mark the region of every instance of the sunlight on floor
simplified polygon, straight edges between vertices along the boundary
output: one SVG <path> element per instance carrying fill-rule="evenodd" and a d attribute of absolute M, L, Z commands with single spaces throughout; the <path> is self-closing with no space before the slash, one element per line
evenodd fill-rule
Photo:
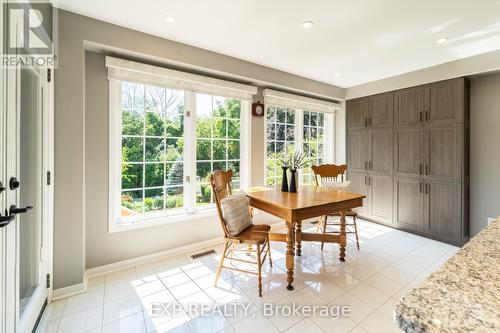
<path fill-rule="evenodd" d="M 223 245 L 216 247 L 217 254 L 194 260 L 190 259 L 190 253 L 153 262 L 91 278 L 86 293 L 55 302 L 48 307 L 38 332 L 260 332 L 375 332 L 388 333 L 401 331 L 392 323 L 392 310 L 395 303 L 457 251 L 455 247 L 361 220 L 358 224 L 361 249 L 357 251 L 354 239 L 349 239 L 345 263 L 338 261 L 338 247 L 331 244 L 325 244 L 324 252 L 320 250 L 320 243 L 303 243 L 302 257 L 296 257 L 295 288 L 292 292 L 286 290 L 285 255 L 285 244 L 272 242 L 273 267 L 267 261 L 263 269 L 263 297 L 258 297 L 257 276 L 225 270 L 214 288 L 215 275 Z M 337 318 L 317 316 L 285 316 L 281 315 L 265 316 L 264 304 L 289 305 L 293 303 L 303 305 L 348 305 L 351 310 L 350 316 Z M 254 260 L 253 254 L 243 252 L 236 255 L 246 259 Z M 248 264 L 233 262 L 235 268 L 251 269 Z M 305 230 L 315 231 L 317 227 L 312 225 Z"/>

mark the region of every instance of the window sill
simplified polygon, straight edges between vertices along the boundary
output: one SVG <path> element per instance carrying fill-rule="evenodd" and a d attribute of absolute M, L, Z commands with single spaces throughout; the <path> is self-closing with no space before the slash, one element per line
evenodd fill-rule
<path fill-rule="evenodd" d="M 202 218 L 214 217 L 217 216 L 217 211 L 215 207 L 208 208 L 202 209 L 193 213 L 178 213 L 180 214 L 166 216 L 149 218 L 138 219 L 137 221 L 128 223 L 111 223 L 109 227 L 109 234 L 133 230 L 153 227 L 195 220 Z"/>

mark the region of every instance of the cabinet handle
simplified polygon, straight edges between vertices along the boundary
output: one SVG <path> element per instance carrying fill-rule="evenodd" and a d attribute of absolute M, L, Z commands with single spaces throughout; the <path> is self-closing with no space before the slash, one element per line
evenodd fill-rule
<path fill-rule="evenodd" d="M 370 177 L 368 177 L 368 185 L 371 186 L 372 184 L 372 178 Z"/>
<path fill-rule="evenodd" d="M 365 180 L 364 184 L 366 187 L 367 183 L 367 176 L 365 176 Z"/>
<path fill-rule="evenodd" d="M 369 170 L 373 170 L 373 163 L 371 160 L 369 163 Z"/>
<path fill-rule="evenodd" d="M 419 112 L 420 122 L 424 121 L 423 120 L 423 112 L 421 111 Z"/>
<path fill-rule="evenodd" d="M 429 121 L 429 110 L 426 111 L 426 117 L 425 115 L 426 121 Z"/>
<path fill-rule="evenodd" d="M 430 193 L 430 184 L 428 183 L 426 183 L 425 190 L 426 195 L 427 194 Z"/>
<path fill-rule="evenodd" d="M 368 125 L 367 126 L 368 122 L 368 118 L 365 117 L 364 120 L 364 126 L 367 127 Z"/>
<path fill-rule="evenodd" d="M 369 126 L 373 126 L 373 119 L 371 116 L 369 119 Z"/>
<path fill-rule="evenodd" d="M 423 164 L 420 164 L 419 167 L 419 174 L 422 175 L 423 175 Z"/>
<path fill-rule="evenodd" d="M 420 181 L 419 186 L 420 193 L 423 193 L 423 183 L 421 182 Z"/>
<path fill-rule="evenodd" d="M 365 170 L 368 170 L 368 161 L 365 161 Z"/>
<path fill-rule="evenodd" d="M 428 164 L 426 164 L 425 167 L 425 173 L 426 175 L 430 175 L 430 168 Z"/>

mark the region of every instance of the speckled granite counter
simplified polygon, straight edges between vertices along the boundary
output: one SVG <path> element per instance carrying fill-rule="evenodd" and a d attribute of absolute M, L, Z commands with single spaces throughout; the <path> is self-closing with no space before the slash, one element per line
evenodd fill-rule
<path fill-rule="evenodd" d="M 462 332 L 500 332 L 500 216 L 462 248 L 455 256 L 451 258 L 438 270 L 401 300 L 396 306 L 394 314 L 396 323 L 407 333 Z"/>

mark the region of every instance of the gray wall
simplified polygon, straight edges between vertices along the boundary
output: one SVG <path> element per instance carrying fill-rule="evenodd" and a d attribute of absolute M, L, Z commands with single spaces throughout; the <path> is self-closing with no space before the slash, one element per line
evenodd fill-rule
<path fill-rule="evenodd" d="M 487 225 L 487 217 L 496 217 L 500 215 L 500 175 L 499 171 L 500 161 L 500 74 L 495 74 L 471 79 L 471 132 L 470 143 L 471 151 L 470 155 L 471 199 L 471 209 L 470 213 L 471 221 L 471 234 L 474 235 Z"/>
<path fill-rule="evenodd" d="M 96 92 L 92 89 L 95 82 L 103 82 L 103 73 L 89 69 L 89 75 L 85 77 L 85 49 L 104 50 L 118 56 L 134 57 L 146 61 L 196 71 L 203 71 L 240 80 L 244 82 L 342 100 L 345 94 L 344 89 L 191 46 L 146 34 L 65 11 L 59 9 L 59 43 L 58 68 L 55 73 L 55 180 L 54 243 L 54 288 L 58 289 L 83 282 L 85 268 L 188 244 L 203 239 L 210 239 L 218 231 L 204 221 L 145 229 L 114 234 L 105 233 L 107 222 L 107 197 L 103 196 L 107 188 L 107 156 L 106 109 L 103 100 L 108 98 L 103 91 Z M 263 138 L 263 122 L 261 118 L 251 125 L 262 134 L 252 133 L 252 138 Z M 87 58 L 88 63 L 97 65 L 103 60 L 96 56 Z M 252 183 L 256 184 L 263 171 L 255 171 Z M 85 88 L 96 94 L 96 100 L 86 97 Z M 168 239 L 163 236 L 176 230 L 176 239 Z M 263 156 L 256 154 L 253 163 L 262 162 Z M 263 141 L 254 143 L 263 146 Z"/>

